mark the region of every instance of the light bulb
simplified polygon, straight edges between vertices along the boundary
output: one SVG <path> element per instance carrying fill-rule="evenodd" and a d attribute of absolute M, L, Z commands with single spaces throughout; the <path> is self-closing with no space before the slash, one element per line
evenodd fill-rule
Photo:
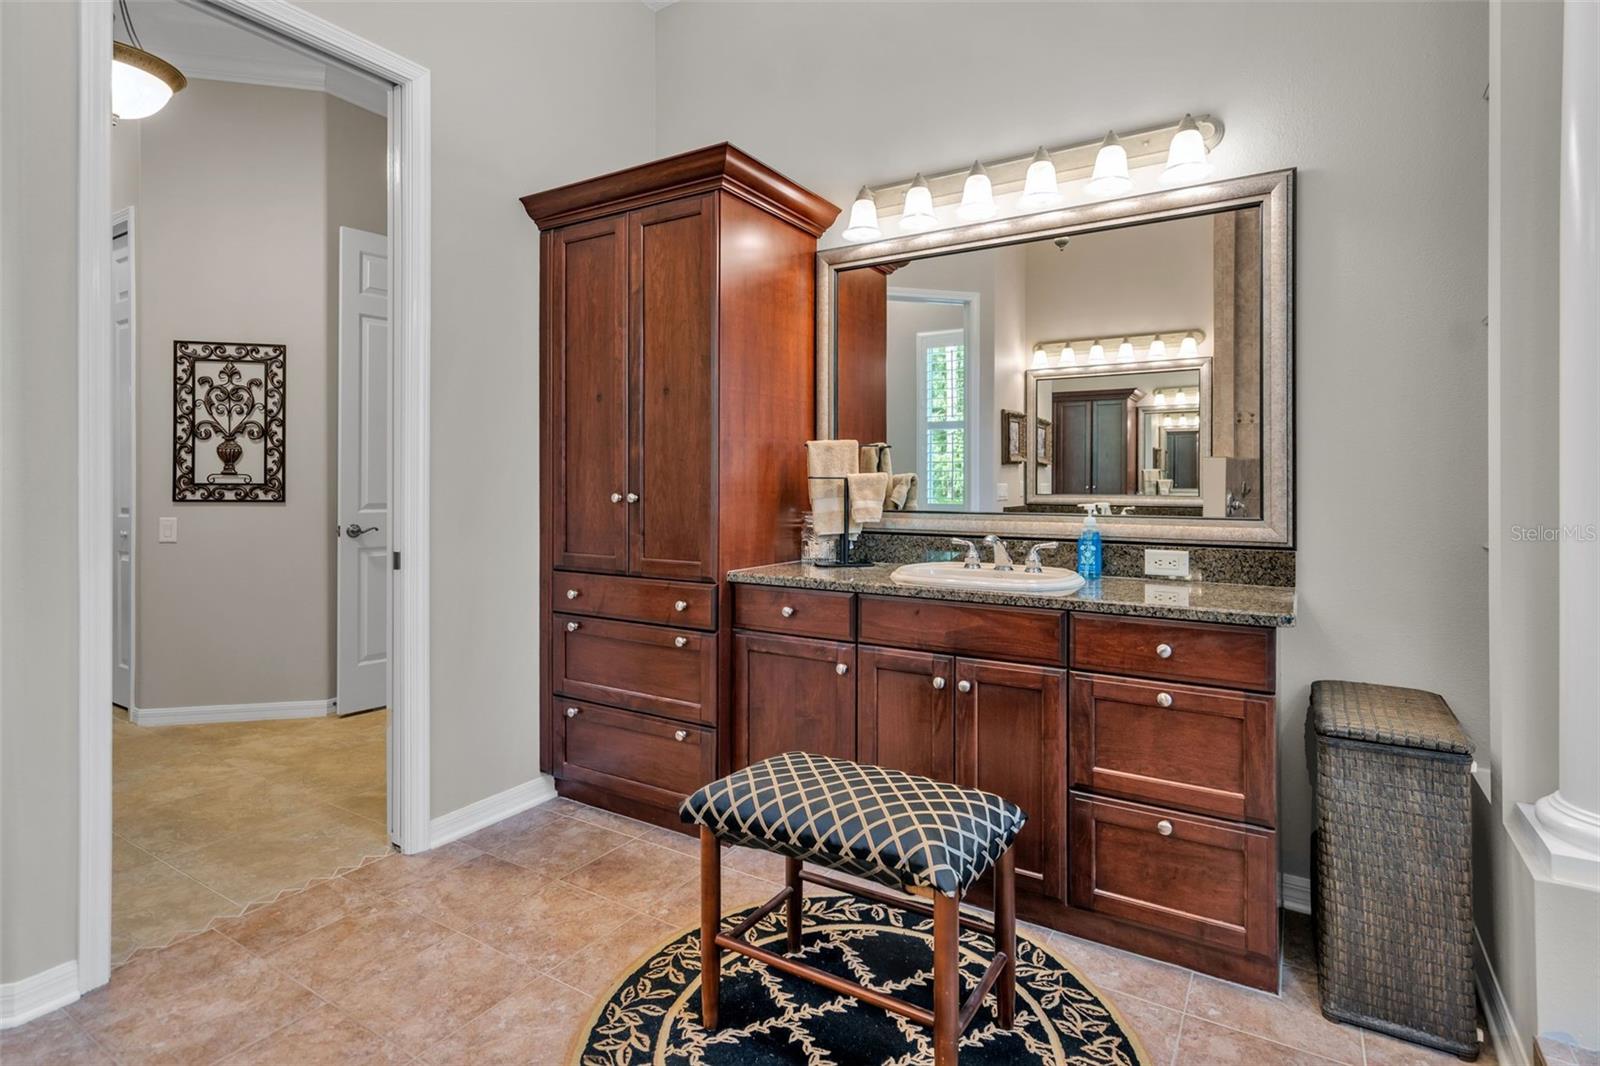
<path fill-rule="evenodd" d="M 1092 175 L 1085 189 L 1092 196 L 1115 196 L 1124 194 L 1132 188 L 1126 152 L 1113 131 L 1109 131 L 1097 153 Z"/>
<path fill-rule="evenodd" d="M 1128 362 L 1133 360 L 1134 356 L 1133 346 L 1128 338 L 1124 338 L 1119 346 L 1118 353 L 1118 360 L 1121 362 Z"/>
<path fill-rule="evenodd" d="M 1161 177 L 1162 185 L 1179 185 L 1202 180 L 1210 176 L 1213 170 L 1202 135 L 1192 115 L 1186 115 L 1170 145 L 1166 164 Z"/>
<path fill-rule="evenodd" d="M 1089 354 L 1089 363 L 1101 363 L 1105 362 L 1104 348 L 1098 341 L 1091 346 Z"/>
<path fill-rule="evenodd" d="M 1160 336 L 1155 336 L 1148 349 L 1148 357 L 1151 359 L 1162 359 L 1166 357 L 1166 348 L 1164 342 Z"/>
<path fill-rule="evenodd" d="M 930 189 L 923 175 L 919 171 L 906 194 L 900 221 L 900 229 L 911 232 L 921 232 L 935 227 L 938 223 L 934 208 Z"/>
<path fill-rule="evenodd" d="M 1047 356 L 1044 347 L 1036 347 L 1033 352 L 1032 366 L 1036 369 L 1046 368 L 1047 364 Z"/>
<path fill-rule="evenodd" d="M 991 180 L 981 162 L 975 161 L 965 180 L 962 199 L 957 211 L 958 217 L 964 221 L 980 221 L 992 218 L 996 213 Z"/>
<path fill-rule="evenodd" d="M 1060 199 L 1057 174 L 1054 163 L 1044 148 L 1040 145 L 1027 170 L 1024 187 L 1020 200 L 1023 206 L 1033 208 L 1047 207 L 1058 203 Z"/>
<path fill-rule="evenodd" d="M 1180 357 L 1189 358 L 1193 358 L 1197 356 L 1197 341 L 1192 333 L 1186 335 L 1181 343 L 1179 351 Z"/>
<path fill-rule="evenodd" d="M 1068 345 L 1062 348 L 1059 359 L 1059 365 L 1067 366 L 1076 364 L 1076 354 L 1072 346 Z"/>
<path fill-rule="evenodd" d="M 848 223 L 842 234 L 845 240 L 853 242 L 863 242 L 877 239 L 882 236 L 879 224 L 875 200 L 872 193 L 866 186 L 862 186 L 851 208 Z"/>

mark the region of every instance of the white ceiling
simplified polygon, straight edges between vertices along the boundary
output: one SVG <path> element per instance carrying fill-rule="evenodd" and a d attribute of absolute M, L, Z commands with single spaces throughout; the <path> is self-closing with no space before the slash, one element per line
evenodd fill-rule
<path fill-rule="evenodd" d="M 377 114 L 387 114 L 387 86 L 364 74 L 326 60 L 289 43 L 234 22 L 221 15 L 181 0 L 128 0 L 133 22 L 145 49 L 174 64 L 187 78 L 226 81 L 326 92 Z M 116 16 L 116 37 L 128 41 L 119 10 Z"/>

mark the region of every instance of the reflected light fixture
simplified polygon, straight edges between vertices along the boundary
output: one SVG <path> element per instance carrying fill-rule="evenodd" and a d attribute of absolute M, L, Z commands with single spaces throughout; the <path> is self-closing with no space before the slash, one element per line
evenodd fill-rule
<path fill-rule="evenodd" d="M 112 87 L 112 106 L 113 120 L 135 120 L 149 117 L 162 109 L 173 95 L 186 87 L 186 78 L 175 66 L 142 48 L 140 40 L 134 28 L 126 0 L 118 0 L 118 9 L 125 30 L 132 44 L 113 40 Z"/>
<path fill-rule="evenodd" d="M 1053 205 L 1060 201 L 1057 172 L 1054 164 L 1044 147 L 1040 145 L 1026 172 L 1024 187 L 1020 201 L 1024 207 L 1041 208 Z"/>
<path fill-rule="evenodd" d="M 842 234 L 845 240 L 858 243 L 877 239 L 882 236 L 879 224 L 875 199 L 870 189 L 862 185 L 851 208 L 848 223 Z"/>
<path fill-rule="evenodd" d="M 1062 348 L 1059 358 L 1059 365 L 1065 366 L 1074 365 L 1076 362 L 1076 354 L 1073 348 L 1069 345 Z"/>
<path fill-rule="evenodd" d="M 1181 388 L 1176 392 L 1175 401 L 1176 405 L 1181 407 L 1186 405 L 1186 394 Z"/>
<path fill-rule="evenodd" d="M 1213 171 L 1203 137 L 1192 115 L 1186 114 L 1169 147 L 1167 161 L 1161 177 L 1162 185 L 1180 185 L 1203 180 L 1211 175 Z"/>
<path fill-rule="evenodd" d="M 1089 354 L 1089 363 L 1101 363 L 1105 362 L 1105 355 L 1103 345 L 1096 341 L 1091 347 Z"/>
<path fill-rule="evenodd" d="M 980 161 L 975 161 L 965 180 L 961 202 L 957 210 L 958 217 L 964 221 L 980 221 L 992 218 L 996 213 L 992 184 L 986 170 Z"/>
<path fill-rule="evenodd" d="M 1125 337 L 1121 342 L 1118 349 L 1118 360 L 1121 362 L 1131 362 L 1134 358 L 1134 350 L 1131 341 Z"/>
<path fill-rule="evenodd" d="M 1086 191 L 1093 196 L 1115 196 L 1127 193 L 1132 187 L 1126 151 L 1113 131 L 1108 132 L 1097 153 L 1092 175 L 1086 186 Z"/>
<path fill-rule="evenodd" d="M 900 221 L 901 230 L 912 232 L 921 232 L 935 227 L 938 223 L 929 186 L 923 175 L 919 171 L 906 193 Z"/>
<path fill-rule="evenodd" d="M 1154 393 L 1153 402 L 1156 407 L 1166 407 L 1168 402 L 1167 394 L 1164 391 L 1158 390 Z"/>
<path fill-rule="evenodd" d="M 1159 335 L 1154 337 L 1148 349 L 1148 357 L 1151 359 L 1162 359 L 1166 357 L 1166 348 L 1163 340 Z"/>
<path fill-rule="evenodd" d="M 1180 357 L 1189 358 L 1197 357 L 1197 342 L 1192 332 L 1185 336 L 1180 346 L 1179 353 Z"/>
<path fill-rule="evenodd" d="M 1163 418 L 1162 423 L 1163 428 L 1173 428 L 1175 421 L 1173 416 L 1168 415 Z"/>

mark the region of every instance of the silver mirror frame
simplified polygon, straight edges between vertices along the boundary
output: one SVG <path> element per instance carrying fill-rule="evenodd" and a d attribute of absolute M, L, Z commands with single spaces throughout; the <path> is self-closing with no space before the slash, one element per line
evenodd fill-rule
<path fill-rule="evenodd" d="M 1263 401 L 1267 416 L 1262 427 L 1263 509 L 1260 519 L 1113 516 L 1101 519 L 1102 530 L 1117 539 L 1292 548 L 1294 541 L 1294 394 L 1293 390 L 1294 198 L 1295 170 L 1288 169 L 993 221 L 818 251 L 816 287 L 816 403 L 818 440 L 835 436 L 837 406 L 835 280 L 840 270 L 1210 213 L 1257 205 L 1262 210 L 1263 258 Z M 998 533 L 1020 537 L 1076 537 L 1082 525 L 1081 517 L 1047 514 L 888 511 L 876 529 L 912 533 Z"/>

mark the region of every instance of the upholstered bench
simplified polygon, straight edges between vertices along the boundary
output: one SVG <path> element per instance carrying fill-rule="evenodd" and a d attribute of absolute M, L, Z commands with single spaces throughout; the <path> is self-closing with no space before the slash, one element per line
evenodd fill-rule
<path fill-rule="evenodd" d="M 936 1066 L 955 1065 L 959 1040 L 991 989 L 996 992 L 998 1024 L 1011 1028 L 1015 1009 L 1015 920 L 1013 844 L 1027 817 L 1021 809 L 999 796 L 889 769 L 793 751 L 770 758 L 700 788 L 679 809 L 682 820 L 701 827 L 702 1021 L 708 1031 L 718 1028 L 721 948 L 738 952 L 780 970 L 901 1015 L 933 1030 Z M 934 917 L 933 1011 L 928 1010 L 751 943 L 745 934 L 780 906 L 786 907 L 788 955 L 802 951 L 803 881 Z M 721 844 L 740 845 L 783 855 L 786 860 L 785 888 L 726 932 L 721 930 L 720 853 Z M 959 929 L 963 924 L 993 937 L 997 951 L 982 979 L 963 1004 L 959 986 Z M 991 869 L 995 872 L 993 923 L 961 911 L 962 896 Z M 808 863 L 898 889 L 894 894 L 804 868 Z"/>

